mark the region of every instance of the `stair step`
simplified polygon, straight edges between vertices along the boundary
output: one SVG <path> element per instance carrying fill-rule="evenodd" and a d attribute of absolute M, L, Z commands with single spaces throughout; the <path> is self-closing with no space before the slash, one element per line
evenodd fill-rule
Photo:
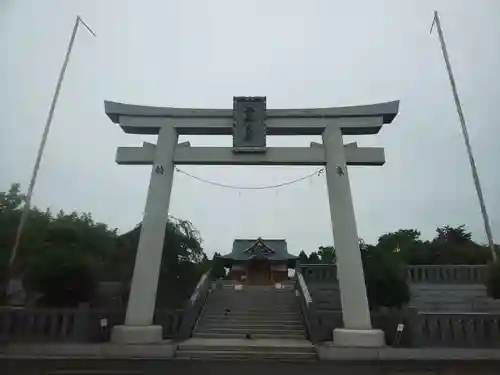
<path fill-rule="evenodd" d="M 281 306 L 270 304 L 260 306 L 255 304 L 242 305 L 234 304 L 217 304 L 208 304 L 205 306 L 205 310 L 215 310 L 223 312 L 227 309 L 234 311 L 249 311 L 284 312 L 288 311 L 293 312 L 295 311 L 300 307 L 296 305 Z"/>
<path fill-rule="evenodd" d="M 305 334 L 289 333 L 258 333 L 256 334 L 252 334 L 252 339 L 265 339 L 280 338 L 301 339 L 305 339 Z M 199 332 L 195 332 L 192 337 L 201 338 L 218 338 L 222 339 L 235 338 L 239 338 L 241 339 L 245 338 L 245 334 L 239 333 L 213 333 Z"/>
<path fill-rule="evenodd" d="M 212 307 L 208 306 L 204 308 L 204 312 L 208 313 L 219 314 L 224 315 L 224 314 L 228 315 L 237 313 L 244 314 L 244 313 L 249 314 L 267 314 L 271 315 L 294 314 L 298 314 L 299 312 L 297 308 L 280 309 L 276 309 L 268 308 L 262 309 L 247 307 L 249 308 L 241 307 L 228 306 L 220 307 Z"/>
<path fill-rule="evenodd" d="M 296 296 L 295 290 L 276 290 L 272 289 L 268 290 L 253 290 L 245 289 L 241 290 L 227 289 L 216 290 L 210 293 L 215 293 L 221 295 L 239 295 L 237 296 L 244 295 L 261 295 L 266 296 L 270 295 L 283 296 Z"/>
<path fill-rule="evenodd" d="M 227 315 L 251 315 L 256 314 L 254 315 L 268 314 L 272 316 L 283 315 L 295 315 L 300 314 L 300 309 L 298 308 L 281 311 L 277 311 L 274 309 L 230 309 L 226 312 L 226 308 L 205 308 L 204 313 L 220 314 L 223 315 L 227 312 Z"/>
<path fill-rule="evenodd" d="M 315 348 L 311 343 L 303 339 L 297 340 L 280 340 L 282 345 L 276 346 L 276 340 L 273 340 L 274 346 L 264 342 L 270 340 L 251 340 L 231 339 L 227 340 L 213 339 L 204 339 L 192 338 L 179 344 L 178 353 L 189 351 L 205 351 L 248 352 L 263 351 L 269 353 L 281 352 L 296 353 L 307 353 L 314 354 L 316 353 Z M 201 343 L 204 341 L 211 341 L 209 345 Z M 290 342 L 295 345 L 289 345 Z M 215 341 L 219 343 L 214 343 Z"/>
<path fill-rule="evenodd" d="M 277 328 L 284 327 L 282 328 L 295 327 L 302 327 L 305 325 L 299 321 L 285 323 L 276 321 L 270 321 L 263 319 L 259 320 L 223 319 L 215 320 L 217 319 L 207 320 L 203 319 L 198 322 L 198 326 L 215 326 L 219 327 L 227 325 L 248 326 L 261 326 L 271 328 Z"/>
<path fill-rule="evenodd" d="M 275 301 L 269 300 L 271 301 L 250 301 L 220 300 L 213 299 L 208 301 L 207 306 L 213 305 L 219 307 L 234 306 L 263 308 L 267 307 L 282 308 L 297 307 L 300 305 L 295 301 L 285 302 Z"/>
<path fill-rule="evenodd" d="M 303 323 L 298 321 L 290 323 L 277 322 L 264 320 L 260 321 L 253 321 L 231 320 L 227 321 L 209 320 L 211 321 L 204 320 L 200 320 L 197 325 L 197 327 L 237 327 L 235 326 L 244 327 L 252 327 L 256 326 L 265 327 L 271 329 L 275 327 L 280 328 L 289 328 L 304 327 Z"/>
<path fill-rule="evenodd" d="M 247 322 L 251 323 L 256 322 L 260 322 L 264 321 L 270 323 L 283 324 L 287 324 L 302 323 L 302 319 L 301 315 L 297 314 L 294 316 L 282 317 L 256 316 L 252 316 L 236 315 L 232 314 L 228 316 L 219 314 L 204 315 L 199 321 L 208 322 L 216 321 L 219 322 L 230 321 Z"/>
<path fill-rule="evenodd" d="M 303 333 L 304 329 L 300 327 L 296 328 L 292 327 L 276 328 L 278 327 L 273 328 L 268 326 L 260 327 L 259 326 L 247 327 L 238 326 L 236 327 L 201 327 L 195 331 L 197 332 L 212 333 L 239 333 L 243 335 L 247 333 Z"/>
<path fill-rule="evenodd" d="M 216 292 L 215 293 L 211 293 L 211 297 L 216 299 L 223 300 L 238 300 L 243 301 L 247 299 L 258 300 L 265 300 L 286 301 L 290 302 L 292 301 L 296 301 L 299 299 L 294 295 L 277 295 L 274 293 L 265 294 L 259 293 L 254 294 L 252 293 L 244 293 L 238 294 L 237 292 L 233 293 L 234 292 L 224 294 L 220 294 Z"/>
<path fill-rule="evenodd" d="M 223 322 L 210 322 L 208 323 L 203 321 L 198 324 L 197 330 L 207 329 L 228 328 L 251 329 L 264 329 L 271 330 L 275 329 L 279 330 L 288 329 L 299 329 L 303 330 L 303 324 L 299 323 L 289 324 L 276 324 L 264 322 L 247 323 L 243 322 L 233 322 L 229 321 Z"/>
<path fill-rule="evenodd" d="M 285 294 L 270 292 L 247 293 L 243 292 L 234 292 L 212 292 L 210 295 L 220 299 L 230 299 L 228 298 L 241 299 L 248 298 L 258 300 L 273 299 L 287 301 L 297 300 L 299 298 L 293 293 Z"/>
<path fill-rule="evenodd" d="M 209 298 L 192 337 L 204 340 L 211 339 L 239 339 L 235 342 L 242 340 L 250 342 L 260 339 L 274 339 L 278 338 L 300 340 L 304 340 L 306 336 L 300 309 L 293 287 L 285 290 L 279 290 L 268 286 L 264 287 L 246 287 L 239 291 L 232 289 L 218 289 L 209 294 Z M 227 348 L 217 351 L 221 357 L 226 358 Z M 194 356 L 201 356 L 207 349 L 200 349 Z M 275 346 L 283 352 L 287 352 L 288 348 L 282 348 L 280 344 Z M 245 340 L 247 334 L 251 335 L 253 339 Z M 245 358 L 248 354 L 243 354 L 241 358 Z M 267 351 L 261 348 L 257 350 Z"/>
<path fill-rule="evenodd" d="M 248 300 L 263 301 L 270 300 L 278 302 L 282 301 L 285 302 L 290 302 L 297 301 L 298 297 L 285 295 L 282 296 L 269 293 L 269 295 L 253 294 L 241 294 L 233 293 L 223 294 L 213 293 L 209 296 L 217 300 L 225 300 L 248 301 Z"/>
<path fill-rule="evenodd" d="M 232 351 L 220 350 L 216 351 L 212 350 L 190 350 L 176 353 L 176 359 L 183 360 L 195 360 L 199 359 L 222 360 L 253 360 L 257 359 L 270 360 L 282 360 L 305 361 L 315 361 L 316 357 L 315 353 L 306 352 L 302 353 L 298 352 L 279 352 L 255 351 L 250 352 L 248 351 Z"/>
<path fill-rule="evenodd" d="M 238 303 L 234 302 L 224 303 L 219 303 L 214 301 L 210 301 L 206 304 L 206 308 L 227 309 L 239 309 L 244 310 L 248 309 L 259 310 L 288 310 L 292 309 L 293 310 L 301 307 L 297 304 L 293 304 L 283 305 L 277 304 L 271 301 L 265 304 L 253 303 L 247 302 L 249 303 Z"/>
<path fill-rule="evenodd" d="M 243 301 L 233 300 L 235 299 L 221 300 L 213 299 L 208 301 L 208 304 L 216 305 L 222 307 L 225 305 L 246 306 L 250 306 L 265 307 L 272 306 L 277 308 L 284 307 L 296 307 L 301 305 L 296 301 L 277 301 L 273 300 L 265 301 L 255 301 L 247 300 Z"/>
<path fill-rule="evenodd" d="M 271 300 L 276 301 L 286 301 L 288 302 L 297 301 L 298 298 L 294 296 L 283 295 L 283 296 L 272 294 L 274 293 L 269 293 L 269 295 L 251 294 L 240 294 L 234 293 L 222 294 L 212 293 L 211 296 L 216 299 L 223 300 L 239 300 L 241 301 L 249 299 L 259 301 Z"/>
<path fill-rule="evenodd" d="M 199 322 L 226 322 L 226 321 L 247 323 L 262 322 L 266 322 L 270 324 L 274 323 L 279 324 L 292 324 L 297 323 L 302 324 L 302 318 L 300 315 L 287 317 L 287 318 L 259 316 L 253 316 L 231 315 L 231 316 L 216 314 L 218 315 L 203 315 Z"/>

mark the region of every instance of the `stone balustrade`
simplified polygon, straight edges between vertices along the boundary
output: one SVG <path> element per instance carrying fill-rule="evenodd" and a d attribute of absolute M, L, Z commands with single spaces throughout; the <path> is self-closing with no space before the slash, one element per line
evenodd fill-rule
<path fill-rule="evenodd" d="M 416 345 L 423 347 L 467 347 L 471 348 L 484 347 L 489 347 L 500 348 L 500 313 L 460 313 L 426 312 L 417 314 L 417 318 L 413 323 L 413 331 L 416 338 Z"/>
<path fill-rule="evenodd" d="M 73 339 L 77 340 L 75 327 L 78 323 L 78 319 L 79 309 L 30 309 L 5 307 L 0 309 L 0 338 L 5 341 L 14 339 L 18 341 L 70 341 Z"/>
<path fill-rule="evenodd" d="M 413 266 L 407 266 L 407 278 L 410 283 L 456 284 L 484 284 L 487 276 L 487 265 L 415 265 Z"/>
<path fill-rule="evenodd" d="M 125 309 L 91 309 L 84 305 L 79 308 L 22 308 L 0 307 L 0 341 L 7 342 L 91 342 L 108 341 L 112 326 L 123 324 L 125 314 Z M 182 310 L 156 309 L 154 316 L 155 323 L 163 327 L 163 338 L 171 338 L 177 335 L 182 319 Z"/>
<path fill-rule="evenodd" d="M 336 265 L 318 264 L 303 264 L 299 266 L 299 267 L 304 278 L 307 283 L 314 282 L 337 282 L 337 270 Z"/>
<path fill-rule="evenodd" d="M 457 284 L 484 284 L 487 276 L 487 265 L 413 265 L 406 267 L 407 278 L 410 283 Z M 318 264 L 300 264 L 300 268 L 306 282 L 319 282 L 337 283 L 337 274 L 336 265 Z"/>

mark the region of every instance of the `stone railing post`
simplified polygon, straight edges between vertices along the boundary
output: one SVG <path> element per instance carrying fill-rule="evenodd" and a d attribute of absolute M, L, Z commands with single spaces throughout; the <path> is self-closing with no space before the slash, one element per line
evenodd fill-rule
<path fill-rule="evenodd" d="M 85 342 L 89 341 L 90 323 L 90 307 L 88 303 L 81 303 L 76 311 L 74 318 L 73 324 L 69 332 L 68 337 L 70 341 L 81 342 Z"/>

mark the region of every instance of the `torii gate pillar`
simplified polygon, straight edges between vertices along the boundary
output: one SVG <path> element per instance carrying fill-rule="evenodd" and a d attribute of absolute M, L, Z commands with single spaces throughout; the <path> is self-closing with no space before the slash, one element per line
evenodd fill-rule
<path fill-rule="evenodd" d="M 325 148 L 326 162 L 326 175 L 331 217 L 336 253 L 337 271 L 340 293 L 344 328 L 335 329 L 333 333 L 333 340 L 336 345 L 343 346 L 356 346 L 379 347 L 385 344 L 384 334 L 382 330 L 372 329 L 362 262 L 354 210 L 345 155 L 341 130 L 335 127 L 327 127 L 322 137 Z"/>
<path fill-rule="evenodd" d="M 335 246 L 337 252 L 338 278 L 340 289 L 344 327 L 333 331 L 334 344 L 341 346 L 364 347 L 384 346 L 384 332 L 372 328 L 348 174 L 347 165 L 383 165 L 385 161 L 383 148 L 359 147 L 355 144 L 343 145 L 343 135 L 376 134 L 384 124 L 392 122 L 398 111 L 399 101 L 365 106 L 312 109 L 265 110 L 265 98 L 235 98 L 234 110 L 161 108 L 128 105 L 106 102 L 106 112 L 113 122 L 118 123 L 126 133 L 147 134 L 158 134 L 157 145 L 146 144 L 142 147 L 119 147 L 116 160 L 118 164 L 153 165 L 125 321 L 125 325 L 113 327 L 112 341 L 120 343 L 158 343 L 162 341 L 162 327 L 153 324 L 156 295 L 175 164 L 233 165 L 325 165 Z M 312 144 L 310 148 L 266 148 L 265 135 L 323 135 L 323 145 Z M 233 135 L 234 148 L 206 147 L 191 147 L 187 144 L 177 144 L 179 134 Z"/>
<path fill-rule="evenodd" d="M 125 325 L 113 327 L 112 340 L 121 343 L 149 343 L 162 341 L 162 326 L 152 325 L 161 263 L 165 231 L 168 219 L 169 206 L 174 174 L 174 164 L 173 160 L 175 149 L 177 145 L 178 135 L 174 127 L 162 127 L 158 135 L 157 146 L 154 151 L 154 162 L 151 174 L 135 263 L 125 321 Z"/>

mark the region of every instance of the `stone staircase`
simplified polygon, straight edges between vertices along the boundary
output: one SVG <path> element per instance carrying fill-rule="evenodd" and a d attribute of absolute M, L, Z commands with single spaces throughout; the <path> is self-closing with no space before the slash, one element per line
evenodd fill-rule
<path fill-rule="evenodd" d="M 288 362 L 315 362 L 317 358 L 315 347 L 308 340 L 280 339 L 216 339 L 192 338 L 179 344 L 175 359 L 180 360 L 227 360 L 231 361 L 240 360 L 270 360 Z"/>
<path fill-rule="evenodd" d="M 193 338 L 179 344 L 176 357 L 182 359 L 267 359 L 290 360 L 314 360 L 316 356 L 314 346 L 307 340 L 304 326 L 302 320 L 298 298 L 296 297 L 293 284 L 289 283 L 282 284 L 282 288 L 278 289 L 274 286 L 245 286 L 240 290 L 235 289 L 234 283 L 225 282 L 216 289 L 211 292 L 193 333 Z"/>

